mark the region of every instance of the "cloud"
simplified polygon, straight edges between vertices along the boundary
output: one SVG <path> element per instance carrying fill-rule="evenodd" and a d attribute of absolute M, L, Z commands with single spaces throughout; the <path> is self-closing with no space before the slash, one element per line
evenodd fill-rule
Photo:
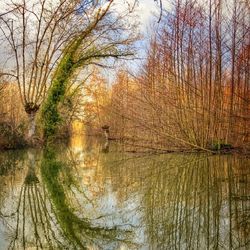
<path fill-rule="evenodd" d="M 115 1 L 114 4 L 113 9 L 119 13 L 123 14 L 130 11 L 130 16 L 128 20 L 132 23 L 135 22 L 140 23 L 140 29 L 144 32 L 152 19 L 153 19 L 154 13 L 159 14 L 159 6 L 153 1 L 155 0 L 136 0 L 138 1 L 132 0 L 124 0 L 122 1 L 118 0 L 120 1 Z"/>

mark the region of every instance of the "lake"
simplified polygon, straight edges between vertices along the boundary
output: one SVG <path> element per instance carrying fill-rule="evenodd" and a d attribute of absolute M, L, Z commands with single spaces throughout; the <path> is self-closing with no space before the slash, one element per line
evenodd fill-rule
<path fill-rule="evenodd" d="M 165 249 L 250 249 L 250 158 L 234 155 L 183 154 L 177 153 L 166 154 L 134 153 L 124 152 L 123 147 L 113 142 L 109 145 L 93 139 L 84 139 L 78 136 L 72 138 L 68 146 L 60 144 L 45 150 L 35 149 L 0 152 L 0 249 L 82 249 L 105 250 L 150 249 L 154 250 Z"/>

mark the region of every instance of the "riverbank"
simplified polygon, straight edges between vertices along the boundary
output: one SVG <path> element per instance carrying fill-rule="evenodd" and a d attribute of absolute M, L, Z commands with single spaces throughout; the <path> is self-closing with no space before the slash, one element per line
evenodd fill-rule
<path fill-rule="evenodd" d="M 182 153 L 186 154 L 193 153 L 199 153 L 222 154 L 228 154 L 249 155 L 250 157 L 250 148 L 246 147 L 234 147 L 230 145 L 226 144 L 216 145 L 211 145 L 210 147 L 204 148 L 199 146 L 189 147 L 182 147 L 174 146 L 171 147 L 167 145 L 159 145 L 155 144 L 155 146 L 153 142 L 148 142 L 132 140 L 127 138 L 117 138 L 111 137 L 110 139 L 109 137 L 109 142 L 116 142 L 121 144 L 125 146 L 124 151 L 125 151 L 129 153 L 158 153 L 162 154 L 175 153 Z"/>
<path fill-rule="evenodd" d="M 150 145 L 143 144 L 139 142 L 130 142 L 127 140 L 116 138 L 108 138 L 108 144 L 115 143 L 119 143 L 122 147 L 122 151 L 129 153 L 136 153 L 165 154 L 176 153 L 189 154 L 198 153 L 219 154 L 223 155 L 226 154 L 230 154 L 248 156 L 250 157 L 250 148 L 236 147 L 230 147 L 222 148 L 224 147 L 214 149 L 210 148 L 190 148 L 174 147 L 170 148 L 170 147 L 163 148 L 152 144 Z M 0 136 L 0 151 L 15 150 L 23 149 L 28 148 L 41 148 L 45 145 L 41 138 L 37 137 L 31 142 L 29 142 L 22 137 L 8 138 L 7 139 Z M 84 135 L 73 135 L 65 137 L 57 137 L 54 142 L 54 144 L 61 143 L 67 145 L 72 137 L 77 137 L 82 138 L 83 136 L 89 139 L 101 140 L 107 147 L 107 141 L 102 136 Z"/>

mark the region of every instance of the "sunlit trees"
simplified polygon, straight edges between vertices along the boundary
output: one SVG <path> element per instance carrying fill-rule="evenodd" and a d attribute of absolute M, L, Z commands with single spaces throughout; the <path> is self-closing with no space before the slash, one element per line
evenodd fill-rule
<path fill-rule="evenodd" d="M 150 141 L 154 148 L 173 148 L 177 147 L 207 150 L 213 150 L 235 146 L 247 147 L 249 143 L 250 112 L 249 91 L 249 9 L 245 2 L 234 1 L 228 2 L 220 0 L 209 0 L 202 4 L 198 1 L 183 1 L 179 0 L 174 2 L 171 13 L 164 13 L 159 29 L 152 34 L 146 61 L 136 80 L 136 94 L 126 93 L 126 86 L 122 87 L 117 93 L 114 107 L 129 98 L 129 105 L 136 107 L 130 110 L 127 106 L 124 110 L 120 109 L 115 121 L 123 117 L 122 126 L 114 125 L 113 130 L 122 130 L 127 122 L 132 123 L 132 127 L 136 128 L 141 144 L 145 145 L 145 140 Z M 129 137 L 134 138 L 130 130 L 127 130 Z M 119 83 L 123 83 L 120 78 Z"/>
<path fill-rule="evenodd" d="M 13 2 L 8 14 L 1 17 L 1 30 L 7 41 L 15 62 L 15 68 L 10 69 L 17 81 L 22 102 L 30 120 L 29 138 L 33 136 L 35 128 L 35 116 L 42 102 L 48 86 L 48 81 L 51 77 L 51 73 L 55 65 L 61 54 L 60 50 L 66 45 L 64 44 L 72 38 L 77 32 L 80 24 L 86 18 L 80 15 L 76 16 L 77 6 L 77 2 L 64 0 L 59 2 L 46 0 L 29 2 L 31 1 L 22 0 L 22 1 Z"/>
<path fill-rule="evenodd" d="M 214 142 L 235 144 L 238 140 L 242 142 L 242 138 L 239 134 L 240 130 L 238 126 L 239 119 L 235 119 L 235 115 L 241 112 L 242 108 L 236 100 L 240 90 L 249 85 L 249 81 L 241 81 L 241 78 L 236 76 L 236 66 L 237 62 L 236 58 L 240 55 L 241 47 L 249 44 L 249 38 L 247 32 L 249 25 L 246 20 L 247 16 L 249 17 L 249 11 L 243 2 L 233 1 L 226 5 L 226 1 L 207 1 L 208 11 L 205 7 L 201 7 L 197 1 L 193 1 L 185 4 L 178 0 L 175 13 L 177 14 L 171 19 L 175 27 L 166 30 L 168 38 L 160 39 L 162 44 L 169 43 L 172 51 L 171 55 L 172 61 L 176 62 L 176 66 L 172 68 L 168 75 L 172 75 L 176 78 L 175 83 L 179 89 L 178 104 L 180 119 L 179 124 L 186 141 L 203 147 L 207 147 Z M 172 32 L 175 36 L 171 39 Z M 242 65 L 247 65 L 247 60 Z M 248 118 L 244 121 L 249 123 Z M 249 105 L 247 111 L 249 114 Z"/>
<path fill-rule="evenodd" d="M 18 93 L 18 89 L 16 85 L 6 80 L 0 83 L 0 148 L 5 148 L 10 149 L 23 146 L 25 144 L 23 135 L 25 128 L 24 124 L 26 119 L 26 117 L 21 105 L 21 102 Z"/>
<path fill-rule="evenodd" d="M 1 16 L 1 30 L 3 35 L 8 43 L 15 62 L 15 68 L 9 66 L 10 70 L 3 73 L 11 75 L 15 78 L 18 84 L 20 96 L 26 112 L 30 118 L 29 138 L 33 137 L 35 130 L 35 117 L 46 96 L 48 88 L 53 85 L 59 72 L 58 66 L 58 62 L 66 59 L 65 56 L 71 56 L 75 64 L 70 70 L 70 72 L 65 72 L 69 80 L 76 68 L 80 68 L 92 63 L 96 63 L 100 58 L 125 56 L 129 53 L 124 49 L 133 39 L 129 38 L 130 32 L 125 35 L 122 33 L 126 29 L 123 21 L 119 22 L 120 17 L 117 14 L 111 15 L 110 8 L 113 1 L 106 2 L 80 1 L 71 1 L 65 0 L 56 2 L 48 0 L 30 2 L 30 1 L 23 0 L 12 4 L 7 15 Z M 121 53 L 120 45 L 125 45 Z M 69 47 L 72 53 L 70 54 Z"/>
<path fill-rule="evenodd" d="M 108 88 L 107 81 L 101 73 L 102 72 L 95 67 L 92 72 L 82 91 L 85 95 L 83 103 L 82 102 L 83 112 L 82 119 L 86 127 L 86 132 L 89 134 L 99 134 L 101 131 L 101 127 L 105 125 L 109 120 L 109 113 L 107 107 L 110 102 L 110 92 Z"/>
<path fill-rule="evenodd" d="M 84 103 L 85 95 L 91 95 L 85 107 L 85 122 L 90 123 L 96 128 L 105 125 L 112 126 L 111 131 L 117 138 L 138 138 L 156 148 L 181 147 L 208 150 L 249 144 L 249 7 L 247 1 L 208 0 L 203 3 L 197 0 L 188 1 L 174 0 L 169 12 L 165 11 L 161 1 L 157 1 L 162 11 L 157 31 L 150 34 L 151 38 L 146 59 L 137 76 L 131 76 L 123 71 L 118 73 L 113 85 L 108 91 L 99 81 L 105 83 L 105 79 L 92 79 L 92 86 L 87 84 L 85 89 L 81 87 L 88 81 L 86 76 L 90 76 L 90 65 L 106 67 L 110 60 L 102 61 L 108 58 L 118 58 L 133 55 L 131 47 L 136 37 L 131 24 L 126 22 L 123 12 L 121 19 L 113 5 L 116 1 L 78 1 L 62 1 L 52 4 L 51 0 L 40 1 L 35 4 L 22 0 L 20 4 L 13 4 L 11 9 L 0 15 L 2 35 L 9 44 L 16 63 L 15 68 L 8 66 L 3 74 L 16 78 L 24 107 L 30 118 L 29 138 L 34 134 L 34 119 L 42 104 L 42 117 L 45 137 L 56 132 L 62 118 L 77 116 L 77 112 Z M 133 11 L 138 1 L 130 1 L 129 10 Z M 73 110 L 68 113 L 66 106 Z M 31 36 L 26 36 L 30 30 Z M 74 101 L 70 100 L 74 95 Z"/>
<path fill-rule="evenodd" d="M 42 117 L 44 126 L 44 135 L 45 139 L 52 138 L 55 133 L 60 121 L 60 117 L 58 111 L 58 106 L 65 95 L 67 86 L 68 86 L 73 76 L 81 70 L 92 64 L 96 65 L 100 65 L 99 60 L 107 58 L 120 58 L 133 55 L 133 53 L 128 49 L 129 45 L 133 44 L 135 37 L 128 29 L 125 35 L 122 32 L 126 26 L 122 23 L 119 22 L 120 17 L 111 16 L 106 19 L 113 1 L 109 1 L 108 5 L 104 9 L 99 9 L 86 29 L 84 30 L 70 42 L 64 51 L 61 59 L 58 65 L 53 78 L 50 90 L 42 111 Z"/>

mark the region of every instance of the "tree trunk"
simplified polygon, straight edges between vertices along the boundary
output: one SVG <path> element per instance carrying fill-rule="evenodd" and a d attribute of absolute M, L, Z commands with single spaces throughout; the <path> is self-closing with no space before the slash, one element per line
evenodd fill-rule
<path fill-rule="evenodd" d="M 33 138 L 35 134 L 36 128 L 35 120 L 36 114 L 36 112 L 31 112 L 33 113 L 28 114 L 29 121 L 28 128 L 28 139 L 30 142 Z"/>
<path fill-rule="evenodd" d="M 110 131 L 106 130 L 104 132 L 105 139 L 108 141 L 109 137 L 109 132 Z"/>

